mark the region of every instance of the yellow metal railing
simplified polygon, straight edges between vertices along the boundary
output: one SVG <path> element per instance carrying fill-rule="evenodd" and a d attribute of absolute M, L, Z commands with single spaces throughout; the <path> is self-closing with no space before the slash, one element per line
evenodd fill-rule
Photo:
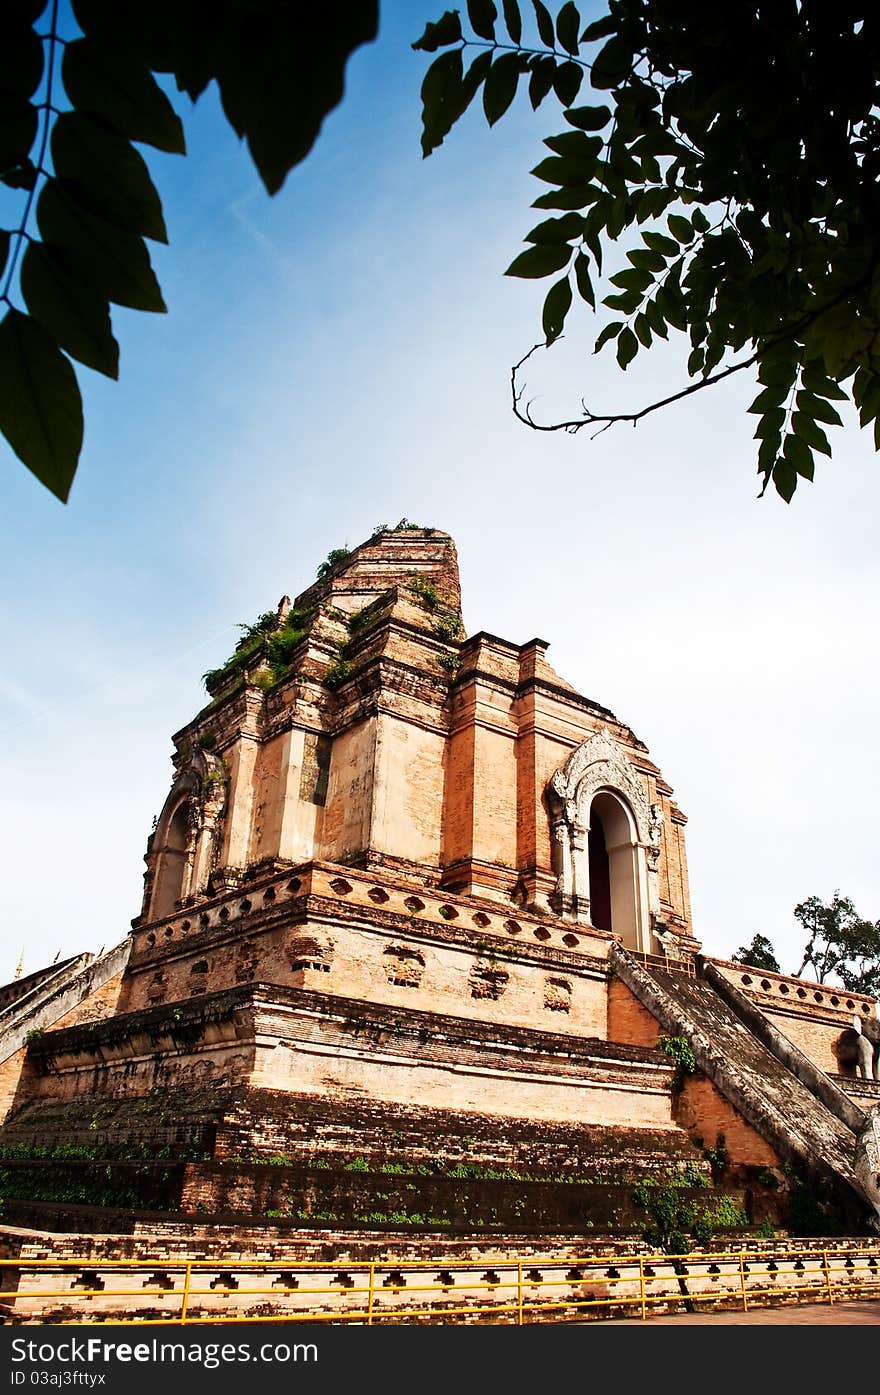
<path fill-rule="evenodd" d="M 696 965 L 693 956 L 679 958 L 671 956 L 651 954 L 633 950 L 627 950 L 627 953 L 639 963 L 651 968 L 679 973 L 691 978 L 696 978 Z"/>
<path fill-rule="evenodd" d="M 15 1258 L 0 1260 L 0 1304 L 13 1322 L 78 1322 L 111 1317 L 114 1322 L 151 1325 L 253 1322 L 334 1322 L 372 1325 L 382 1322 L 504 1320 L 520 1325 L 554 1316 L 638 1316 L 645 1321 L 657 1307 L 678 1308 L 685 1304 L 749 1308 L 791 1297 L 832 1304 L 843 1299 L 880 1297 L 880 1244 L 816 1247 L 695 1253 L 673 1258 L 662 1254 L 523 1257 L 461 1262 L 442 1257 L 431 1261 L 367 1262 L 330 1266 L 326 1262 L 187 1260 L 101 1261 Z M 133 1287 L 138 1274 L 146 1274 L 146 1283 Z M 439 1271 L 432 1282 L 424 1282 L 429 1270 Z M 461 1302 L 449 1299 L 454 1289 Z"/>

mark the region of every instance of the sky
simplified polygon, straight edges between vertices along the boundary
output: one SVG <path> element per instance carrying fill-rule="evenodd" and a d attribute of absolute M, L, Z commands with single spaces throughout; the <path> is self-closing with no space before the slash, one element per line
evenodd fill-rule
<path fill-rule="evenodd" d="M 876 799 L 880 762 L 876 740 L 879 462 L 853 415 L 789 507 L 771 493 L 759 501 L 747 373 L 642 421 L 598 436 L 532 433 L 510 414 L 509 366 L 539 339 L 544 286 L 502 276 L 535 220 L 528 205 L 543 188 L 529 173 L 565 122 L 549 103 L 534 115 L 524 95 L 493 131 L 474 109 L 427 161 L 419 150 L 419 89 L 426 62 L 409 44 L 443 8 L 416 0 L 383 0 L 380 38 L 349 61 L 345 96 L 308 159 L 270 200 L 210 89 L 197 105 L 175 98 L 186 124 L 188 157 L 149 154 L 171 240 L 152 255 L 170 313 L 113 312 L 122 361 L 118 384 L 82 369 L 86 441 L 68 506 L 48 495 L 0 440 L 0 565 L 6 602 L 0 617 L 0 844 L 2 848 L 0 982 L 65 955 L 117 943 L 140 908 L 145 841 L 171 784 L 170 738 L 204 703 L 201 673 L 226 659 L 243 623 L 306 587 L 330 548 L 361 543 L 378 523 L 407 518 L 451 532 L 459 548 L 465 625 L 522 643 L 536 635 L 550 641 L 548 660 L 575 688 L 611 709 L 646 742 L 685 812 L 695 932 L 708 952 L 726 957 L 759 931 L 773 939 L 785 971 L 797 969 L 804 938 L 791 910 L 809 895 L 849 894 L 864 917 L 880 916 Z M 574 415 L 583 396 L 595 411 L 643 405 L 686 382 L 680 346 L 639 358 L 625 374 L 591 348 L 597 326 L 585 310 L 554 348 L 529 365 L 528 394 L 540 419 Z"/>

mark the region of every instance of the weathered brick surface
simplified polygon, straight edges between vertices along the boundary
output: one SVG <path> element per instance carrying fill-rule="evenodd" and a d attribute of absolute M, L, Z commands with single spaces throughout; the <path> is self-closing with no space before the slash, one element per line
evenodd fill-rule
<path fill-rule="evenodd" d="M 763 1167 L 777 1167 L 782 1163 L 777 1153 L 723 1096 L 712 1081 L 701 1075 L 687 1079 L 676 1103 L 676 1118 L 688 1130 L 692 1137 L 702 1139 L 707 1148 L 715 1148 L 722 1137 L 732 1164 Z"/>

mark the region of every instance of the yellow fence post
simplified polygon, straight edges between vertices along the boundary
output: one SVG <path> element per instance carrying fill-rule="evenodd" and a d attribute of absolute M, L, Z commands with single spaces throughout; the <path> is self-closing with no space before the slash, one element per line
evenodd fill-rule
<path fill-rule="evenodd" d="M 745 1268 L 744 1265 L 744 1256 L 742 1251 L 739 1252 L 739 1262 L 743 1311 L 748 1312 L 748 1305 L 746 1293 Z"/>
<path fill-rule="evenodd" d="M 828 1294 L 828 1300 L 830 1305 L 834 1304 L 833 1291 L 830 1276 L 830 1270 L 827 1250 L 823 1250 L 823 1266 Z"/>
<path fill-rule="evenodd" d="M 644 1259 L 640 1255 L 639 1262 L 640 1298 L 641 1302 L 641 1315 L 643 1322 L 646 1318 L 646 1295 L 645 1284 Z"/>
<path fill-rule="evenodd" d="M 181 1312 L 179 1320 L 181 1324 L 185 1324 L 187 1320 L 187 1316 L 190 1292 L 191 1274 L 191 1263 L 187 1263 L 186 1268 Z"/>
<path fill-rule="evenodd" d="M 523 1283 L 522 1262 L 518 1261 L 517 1292 L 517 1325 L 523 1325 Z"/>
<path fill-rule="evenodd" d="M 369 1274 L 368 1311 L 367 1320 L 367 1324 L 372 1326 L 373 1318 L 373 1314 L 375 1287 L 375 1263 L 370 1263 Z"/>

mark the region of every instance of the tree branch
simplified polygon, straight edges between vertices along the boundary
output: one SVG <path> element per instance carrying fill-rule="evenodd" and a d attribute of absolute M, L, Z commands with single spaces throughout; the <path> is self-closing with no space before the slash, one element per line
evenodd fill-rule
<path fill-rule="evenodd" d="M 542 424 L 533 420 L 530 411 L 531 404 L 521 405 L 525 389 L 517 387 L 517 374 L 528 359 L 539 349 L 550 347 L 543 341 L 534 345 L 511 369 L 511 390 L 514 415 L 524 424 L 537 431 L 548 432 L 565 431 L 570 434 L 575 434 L 585 426 L 599 424 L 601 429 L 597 434 L 620 422 L 628 422 L 635 425 L 645 416 L 714 384 L 756 363 L 761 355 L 756 351 L 751 357 L 717 372 L 635 412 L 629 413 L 603 414 L 593 413 L 583 404 L 583 418 L 547 424 Z"/>

